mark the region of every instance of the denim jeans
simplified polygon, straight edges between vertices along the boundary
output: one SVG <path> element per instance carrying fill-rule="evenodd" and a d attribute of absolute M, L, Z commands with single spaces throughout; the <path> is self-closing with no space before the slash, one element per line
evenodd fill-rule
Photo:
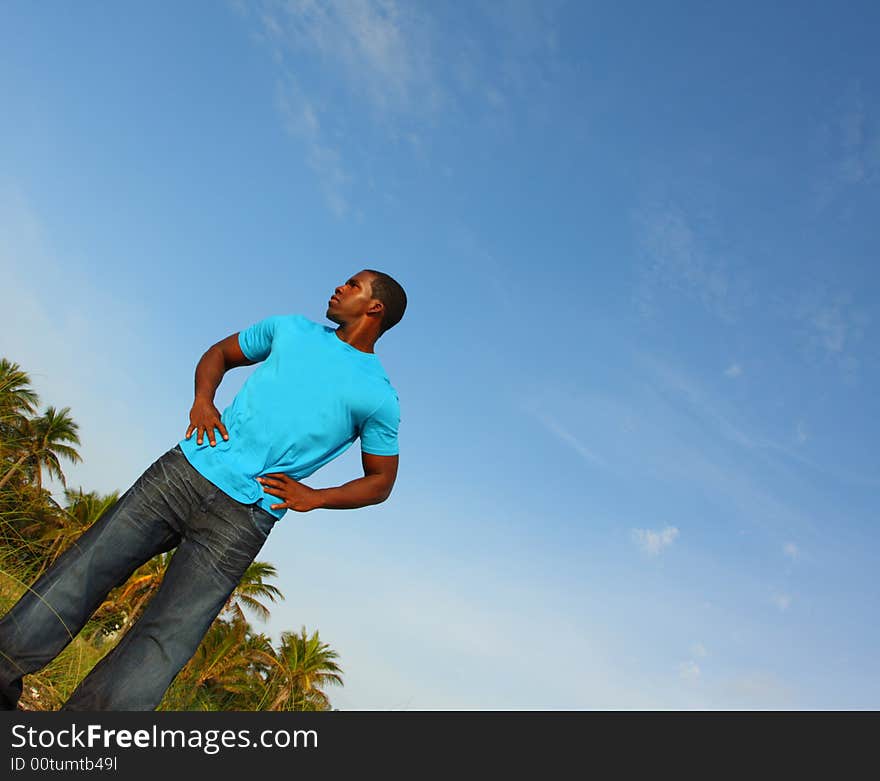
<path fill-rule="evenodd" d="M 175 676 L 197 650 L 199 643 L 265 542 L 277 518 L 256 504 L 243 504 L 228 496 L 190 465 L 178 444 L 150 465 L 125 494 L 44 573 L 0 621 L 0 708 L 14 709 L 22 690 L 22 676 L 45 666 L 75 637 L 112 588 L 124 583 L 135 569 L 156 555 L 177 547 L 159 588 L 142 614 L 118 643 L 84 678 L 65 704 L 63 710 L 155 710 Z"/>

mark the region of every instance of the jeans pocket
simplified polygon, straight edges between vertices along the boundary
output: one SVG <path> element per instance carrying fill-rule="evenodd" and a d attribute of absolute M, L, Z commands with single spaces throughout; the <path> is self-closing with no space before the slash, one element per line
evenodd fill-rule
<path fill-rule="evenodd" d="M 254 527 L 260 534 L 264 538 L 268 536 L 278 519 L 272 514 L 262 508 L 257 502 L 248 506 L 250 521 Z"/>

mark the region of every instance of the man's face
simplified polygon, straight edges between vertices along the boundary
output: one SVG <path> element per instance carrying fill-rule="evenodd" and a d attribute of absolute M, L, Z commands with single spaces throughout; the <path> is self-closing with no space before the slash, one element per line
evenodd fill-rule
<path fill-rule="evenodd" d="M 360 271 L 343 284 L 336 287 L 333 295 L 328 302 L 326 317 L 335 323 L 343 324 L 359 318 L 364 315 L 375 301 L 372 297 L 371 281 L 373 275 L 366 271 Z"/>

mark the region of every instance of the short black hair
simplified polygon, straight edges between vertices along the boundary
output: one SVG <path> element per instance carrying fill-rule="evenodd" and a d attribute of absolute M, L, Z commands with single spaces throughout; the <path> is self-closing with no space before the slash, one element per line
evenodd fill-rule
<path fill-rule="evenodd" d="M 371 284 L 372 296 L 382 302 L 384 306 L 384 314 L 380 328 L 380 335 L 394 326 L 402 319 L 407 303 L 407 298 L 404 289 L 396 280 L 386 273 L 372 269 L 366 269 L 373 277 Z"/>

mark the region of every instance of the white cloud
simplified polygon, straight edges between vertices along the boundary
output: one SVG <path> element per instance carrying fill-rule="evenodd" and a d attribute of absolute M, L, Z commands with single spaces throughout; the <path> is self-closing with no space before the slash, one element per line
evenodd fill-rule
<path fill-rule="evenodd" d="M 712 397 L 702 384 L 686 372 L 651 355 L 641 354 L 636 359 L 641 368 L 650 373 L 654 381 L 652 385 L 662 392 L 673 392 L 675 402 L 684 401 L 691 411 L 695 412 L 708 423 L 713 433 L 750 450 L 770 445 L 749 431 L 731 410 L 724 408 L 723 404 Z"/>
<path fill-rule="evenodd" d="M 784 611 L 788 609 L 792 602 L 792 596 L 785 594 L 779 593 L 773 595 L 772 600 L 773 604 L 781 611 Z"/>
<path fill-rule="evenodd" d="M 501 109 L 505 107 L 506 101 L 502 93 L 493 87 L 489 86 L 486 91 L 486 98 L 489 105 L 495 109 Z"/>
<path fill-rule="evenodd" d="M 470 273 L 480 276 L 483 285 L 489 285 L 498 296 L 498 303 L 504 306 L 511 317 L 515 316 L 522 302 L 522 292 L 525 280 L 517 279 L 511 264 L 501 257 L 472 230 L 463 223 L 459 223 L 449 226 L 450 245 L 459 257 L 469 265 Z"/>
<path fill-rule="evenodd" d="M 634 542 L 645 552 L 650 555 L 657 555 L 665 548 L 670 546 L 679 535 L 679 531 L 676 527 L 668 526 L 660 531 L 655 531 L 647 529 L 633 529 L 631 535 Z"/>
<path fill-rule="evenodd" d="M 398 3 L 393 0 L 334 0 L 319 3 L 301 0 L 284 4 L 277 12 L 277 19 L 287 35 L 288 45 L 317 53 L 324 63 L 341 70 L 350 89 L 364 95 L 377 111 L 412 110 L 431 107 L 441 98 L 434 87 L 430 22 L 426 16 L 418 14 L 414 6 Z"/>
<path fill-rule="evenodd" d="M 700 486 L 702 491 L 747 523 L 771 529 L 787 529 L 785 536 L 805 533 L 818 523 L 809 510 L 802 509 L 796 498 L 784 493 L 776 482 L 767 484 L 765 476 L 789 470 L 794 483 L 804 475 L 776 456 L 781 453 L 803 460 L 801 455 L 788 451 L 751 430 L 728 403 L 716 397 L 690 375 L 649 354 L 638 353 L 634 356 L 633 367 L 646 380 L 642 385 L 649 397 L 638 398 L 625 393 L 611 395 L 584 392 L 577 380 L 561 374 L 524 387 L 521 408 L 539 420 L 541 412 L 551 411 L 552 417 L 541 422 L 548 430 L 593 463 L 601 463 L 603 470 L 627 480 L 655 479 L 659 475 L 672 482 Z M 645 526 L 645 521 L 636 521 L 629 526 Z M 637 432 L 637 443 L 632 433 L 625 435 L 621 431 Z M 728 441 L 744 449 L 729 448 Z"/>
<path fill-rule="evenodd" d="M 838 468 L 834 463 L 821 462 L 808 458 L 797 448 L 772 440 L 750 427 L 743 415 L 715 396 L 691 374 L 652 355 L 643 353 L 636 356 L 636 360 L 642 370 L 650 374 L 652 379 L 650 387 L 656 390 L 671 412 L 681 414 L 681 401 L 687 406 L 688 418 L 692 418 L 694 412 L 704 422 L 706 433 L 720 436 L 749 450 L 751 458 L 761 456 L 767 465 L 778 471 L 788 469 L 787 463 L 775 456 L 782 455 L 789 461 L 808 465 L 811 469 L 818 470 L 841 480 L 862 486 L 880 488 L 880 480 L 875 476 Z M 773 498 L 765 504 L 768 512 L 792 516 L 789 510 Z M 731 482 L 714 466 L 700 458 L 698 464 L 689 464 L 687 469 L 710 468 L 711 472 L 725 478 L 724 483 Z M 744 480 L 736 480 L 739 485 L 733 498 L 738 501 L 743 489 L 752 492 Z M 666 458 L 663 466 L 674 469 L 676 463 Z M 680 423 L 676 426 L 676 436 L 681 436 Z M 771 497 L 761 492 L 761 500 Z M 796 480 L 799 473 L 791 473 Z M 712 478 L 711 473 L 703 478 Z"/>
<path fill-rule="evenodd" d="M 226 5 L 236 13 L 243 17 L 248 15 L 248 9 L 246 0 L 226 0 Z"/>
<path fill-rule="evenodd" d="M 806 442 L 809 437 L 804 421 L 800 420 L 802 421 L 798 421 L 796 428 L 796 432 L 797 442 L 800 444 Z"/>
<path fill-rule="evenodd" d="M 264 0 L 256 3 L 260 27 L 257 36 L 271 51 L 274 59 L 288 72 L 295 68 L 303 84 L 309 83 L 308 97 L 315 103 L 323 103 L 322 112 L 340 124 L 344 122 L 347 109 L 340 104 L 349 98 L 360 107 L 355 118 L 358 128 L 363 129 L 364 112 L 392 138 L 412 138 L 411 129 L 398 133 L 400 124 L 408 120 L 433 121 L 456 110 L 458 101 L 451 88 L 449 54 L 440 48 L 446 42 L 440 38 L 441 25 L 435 19 L 438 10 L 390 0 Z M 482 76 L 472 88 L 484 95 L 493 89 Z M 479 54 L 479 48 L 464 56 L 460 52 L 468 47 L 457 47 L 456 52 L 470 60 Z M 503 39 L 497 43 L 503 52 L 516 42 Z M 324 97 L 331 90 L 335 98 L 331 106 Z"/>
<path fill-rule="evenodd" d="M 703 658 L 707 656 L 708 652 L 706 648 L 702 643 L 698 642 L 691 647 L 691 651 L 692 655 L 699 658 Z"/>
<path fill-rule="evenodd" d="M 591 450 L 573 434 L 554 419 L 546 413 L 537 413 L 536 415 L 543 425 L 556 437 L 571 447 L 586 460 L 592 463 L 600 465 L 606 463 L 603 459 Z"/>
<path fill-rule="evenodd" d="M 862 187 L 876 182 L 880 173 L 880 131 L 878 127 L 876 106 L 866 101 L 860 84 L 852 84 L 840 100 L 829 119 L 819 126 L 816 135 L 821 162 L 813 189 L 816 208 L 820 210 L 827 208 L 854 188 Z"/>
<path fill-rule="evenodd" d="M 287 0 L 265 0 L 251 3 L 253 14 L 243 14 L 259 26 L 255 37 L 267 48 L 280 71 L 276 102 L 287 132 L 303 143 L 307 164 L 315 173 L 327 205 L 338 218 L 350 214 L 358 166 L 357 153 L 367 132 L 380 126 L 385 141 L 400 142 L 419 152 L 418 135 L 410 128 L 400 126 L 403 119 L 435 114 L 445 100 L 433 76 L 430 20 L 412 6 L 388 0 Z M 356 144 L 342 142 L 356 137 Z"/>
<path fill-rule="evenodd" d="M 685 298 L 698 301 L 710 314 L 728 323 L 737 321 L 741 308 L 752 304 L 754 300 L 750 281 L 741 273 L 734 273 L 727 258 L 715 248 L 713 237 L 717 230 L 708 219 L 698 223 L 697 218 L 674 203 L 660 203 L 638 210 L 634 216 L 641 257 L 639 269 L 639 283 L 633 297 L 642 317 L 650 318 L 656 315 L 662 294 L 676 293 Z"/>
<path fill-rule="evenodd" d="M 288 75 L 277 87 L 277 106 L 284 120 L 285 127 L 290 135 L 301 139 L 306 147 L 306 157 L 308 165 L 317 174 L 327 204 L 337 217 L 345 216 L 349 210 L 349 199 L 348 195 L 354 176 L 347 168 L 341 152 L 337 147 L 327 144 L 321 131 L 321 123 L 314 105 L 303 93 L 292 73 Z"/>
<path fill-rule="evenodd" d="M 833 291 L 826 286 L 817 286 L 801 293 L 800 297 L 791 305 L 792 315 L 796 321 L 804 358 L 810 363 L 816 365 L 831 363 L 838 366 L 845 380 L 854 380 L 860 366 L 859 349 L 871 320 L 867 311 L 855 302 L 853 293 L 846 290 Z"/>
<path fill-rule="evenodd" d="M 791 542 L 786 542 L 783 547 L 783 554 L 795 560 L 801 557 L 801 552 L 799 548 L 795 543 Z"/>
<path fill-rule="evenodd" d="M 372 144 L 405 146 L 423 163 L 433 145 L 428 133 L 439 124 L 453 121 L 471 128 L 482 121 L 495 132 L 514 133 L 521 123 L 509 118 L 499 121 L 518 94 L 528 99 L 530 120 L 543 115 L 555 74 L 563 67 L 557 53 L 557 4 L 479 4 L 465 12 L 451 4 L 443 6 L 420 5 L 389 0 L 320 0 L 230 0 L 242 23 L 254 28 L 253 36 L 268 52 L 281 73 L 279 107 L 289 133 L 303 140 L 309 166 L 316 172 L 328 205 L 337 216 L 348 214 L 356 180 L 371 182 Z M 490 53 L 469 30 L 485 26 L 493 43 Z M 382 186 L 392 192 L 397 182 L 385 175 Z M 444 31 L 456 30 L 452 41 Z M 445 168 L 438 162 L 438 176 Z"/>
<path fill-rule="evenodd" d="M 727 368 L 724 373 L 727 377 L 734 378 L 741 376 L 743 370 L 740 364 L 734 363 Z"/>
<path fill-rule="evenodd" d="M 701 675 L 701 670 L 698 664 L 694 660 L 689 660 L 679 665 L 679 677 L 687 681 L 695 681 L 700 679 Z"/>
<path fill-rule="evenodd" d="M 847 332 L 847 326 L 843 321 L 839 306 L 836 304 L 832 306 L 824 306 L 808 315 L 809 322 L 816 330 L 818 339 L 829 352 L 839 352 L 843 349 Z"/>
<path fill-rule="evenodd" d="M 555 378 L 550 381 L 543 381 L 522 387 L 519 407 L 521 411 L 535 418 L 549 433 L 579 454 L 586 461 L 598 466 L 609 467 L 609 460 L 586 443 L 593 441 L 607 441 L 602 428 L 591 425 L 594 416 L 600 416 L 604 421 L 619 420 L 630 411 L 628 407 L 601 397 L 584 394 L 577 385 L 562 378 Z"/>
<path fill-rule="evenodd" d="M 772 673 L 757 670 L 743 672 L 720 681 L 718 687 L 713 693 L 718 702 L 722 703 L 721 707 L 729 709 L 775 709 L 790 708 L 797 703 L 797 692 L 789 682 L 779 678 Z"/>

